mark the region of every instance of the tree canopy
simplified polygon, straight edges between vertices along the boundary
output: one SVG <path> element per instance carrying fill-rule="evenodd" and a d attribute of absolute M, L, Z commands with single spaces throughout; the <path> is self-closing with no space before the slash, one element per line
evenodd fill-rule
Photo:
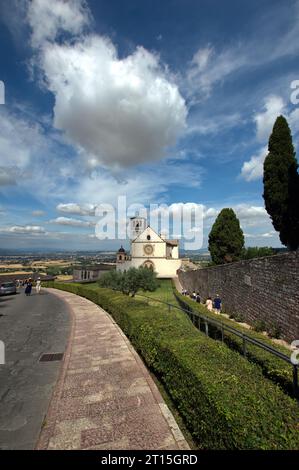
<path fill-rule="evenodd" d="M 239 260 L 241 257 L 244 246 L 244 236 L 238 219 L 232 208 L 224 208 L 217 217 L 212 227 L 209 237 L 209 249 L 212 260 L 215 264 L 223 264 Z"/>
<path fill-rule="evenodd" d="M 125 294 L 134 296 L 139 290 L 146 291 L 155 291 L 158 286 L 158 283 L 156 277 L 156 273 L 149 269 L 145 267 L 140 267 L 138 268 L 130 268 L 126 271 L 122 272 L 118 271 L 110 271 L 106 273 L 100 278 L 99 283 L 100 287 L 105 287 L 120 291 Z"/>
<path fill-rule="evenodd" d="M 263 179 L 264 187 L 264 191 L 263 195 L 266 209 L 271 218 L 274 228 L 279 234 L 282 244 L 295 251 L 299 245 L 299 184 L 298 165 L 292 139 L 291 132 L 286 119 L 280 115 L 276 120 L 269 141 L 268 149 L 269 151 L 264 163 L 264 175 Z"/>

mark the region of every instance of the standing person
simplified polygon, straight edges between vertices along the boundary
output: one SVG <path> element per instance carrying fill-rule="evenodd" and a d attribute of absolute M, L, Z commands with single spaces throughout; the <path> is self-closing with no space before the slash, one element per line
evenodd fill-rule
<path fill-rule="evenodd" d="M 25 292 L 26 296 L 30 296 L 31 295 L 32 285 L 32 281 L 30 278 L 27 282 L 26 289 L 25 287 Z"/>
<path fill-rule="evenodd" d="M 213 309 L 213 303 L 211 297 L 208 297 L 205 304 L 206 308 L 210 311 L 214 310 Z"/>
<path fill-rule="evenodd" d="M 40 294 L 41 288 L 41 281 L 39 276 L 36 282 L 36 291 L 39 295 Z"/>
<path fill-rule="evenodd" d="M 221 313 L 221 308 L 222 304 L 221 299 L 219 296 L 219 294 L 217 294 L 215 299 L 214 300 L 214 311 L 219 314 Z"/>
<path fill-rule="evenodd" d="M 197 292 L 193 291 L 192 298 L 194 300 L 196 300 L 196 293 Z"/>
<path fill-rule="evenodd" d="M 199 303 L 201 302 L 200 295 L 198 292 L 196 295 L 196 302 Z"/>

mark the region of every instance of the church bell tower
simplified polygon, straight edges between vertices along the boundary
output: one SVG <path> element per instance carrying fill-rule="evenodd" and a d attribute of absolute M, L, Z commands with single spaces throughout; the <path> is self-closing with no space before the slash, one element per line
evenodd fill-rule
<path fill-rule="evenodd" d="M 146 228 L 146 219 L 142 217 L 136 216 L 130 218 L 130 236 L 131 240 L 133 240 L 137 238 Z"/>

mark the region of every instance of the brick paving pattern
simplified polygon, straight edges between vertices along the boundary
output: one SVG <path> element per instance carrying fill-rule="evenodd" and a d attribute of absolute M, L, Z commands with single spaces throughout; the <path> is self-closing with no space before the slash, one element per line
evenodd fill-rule
<path fill-rule="evenodd" d="M 175 449 L 189 449 L 188 445 L 146 368 L 126 337 L 107 312 L 88 300 L 70 293 L 48 289 L 67 303 L 72 317 L 72 329 L 59 380 L 58 380 L 36 449 L 100 449 L 104 450 L 125 449 Z"/>

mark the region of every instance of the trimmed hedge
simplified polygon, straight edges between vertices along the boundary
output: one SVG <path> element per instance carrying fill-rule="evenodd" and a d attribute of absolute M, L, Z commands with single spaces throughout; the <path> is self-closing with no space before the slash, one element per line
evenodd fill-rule
<path fill-rule="evenodd" d="M 187 316 L 179 311 L 175 316 L 173 312 L 160 311 L 158 307 L 151 306 L 146 302 L 128 297 L 108 289 L 93 289 L 83 285 L 53 283 L 51 287 L 69 291 L 87 298 L 100 305 L 113 316 L 115 320 L 130 339 L 136 350 L 141 354 L 149 368 L 153 370 L 164 384 L 193 435 L 203 449 L 299 449 L 299 408 L 296 402 L 284 394 L 278 386 L 265 379 L 259 367 L 245 360 L 241 355 L 219 342 L 209 338 L 195 328 Z"/>
<path fill-rule="evenodd" d="M 259 365 L 262 369 L 265 376 L 282 387 L 286 392 L 292 396 L 294 395 L 292 369 L 291 365 L 252 344 L 247 343 L 246 347 L 247 353 L 247 359 Z M 203 305 L 195 302 L 191 299 L 176 292 L 177 297 L 181 306 L 191 307 L 195 313 L 197 312 L 213 320 L 221 321 L 222 323 L 232 327 L 239 331 L 276 349 L 286 355 L 290 355 L 290 351 L 286 348 L 278 345 L 274 345 L 272 341 L 263 335 L 251 330 L 245 328 L 236 322 L 234 322 L 222 315 L 216 314 L 210 311 Z M 227 331 L 224 331 L 224 342 L 231 348 L 243 354 L 243 342 L 241 338 Z M 209 333 L 216 339 L 221 339 L 221 334 L 216 326 L 209 325 Z M 202 324 L 202 329 L 205 327 Z"/>

